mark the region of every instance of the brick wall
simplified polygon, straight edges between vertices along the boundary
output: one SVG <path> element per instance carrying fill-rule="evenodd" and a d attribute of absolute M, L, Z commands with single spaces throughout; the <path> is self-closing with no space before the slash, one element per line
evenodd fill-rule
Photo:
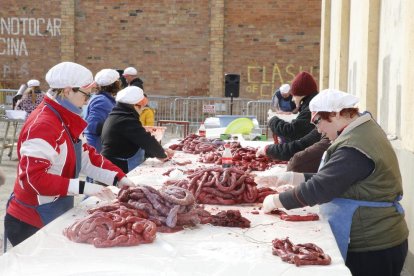
<path fill-rule="evenodd" d="M 72 0 L 56 1 L 22 1 L 2 0 L 0 12 L 0 85 L 4 88 L 17 88 L 19 84 L 31 78 L 37 78 L 43 81 L 45 74 L 50 67 L 62 60 L 71 60 L 83 64 L 95 73 L 102 68 L 124 68 L 128 66 L 136 66 L 143 81 L 146 92 L 163 95 L 206 95 L 223 96 L 223 73 L 241 73 L 240 97 L 269 98 L 273 88 L 290 81 L 298 71 L 307 70 L 318 76 L 321 0 L 238 1 L 208 0 L 188 1 L 140 1 L 136 0 L 118 1 L 113 0 L 79 1 Z M 20 22 L 17 28 L 15 22 Z M 43 83 L 42 88 L 48 87 Z"/>

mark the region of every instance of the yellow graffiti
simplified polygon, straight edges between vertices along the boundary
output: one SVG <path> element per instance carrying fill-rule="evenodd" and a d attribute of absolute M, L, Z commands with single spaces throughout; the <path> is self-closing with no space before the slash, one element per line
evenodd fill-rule
<path fill-rule="evenodd" d="M 261 97 L 268 97 L 272 95 L 274 90 L 281 85 L 285 83 L 290 83 L 294 78 L 296 74 L 302 71 L 306 71 L 313 75 L 313 66 L 305 67 L 301 65 L 297 66 L 291 64 L 287 64 L 282 71 L 278 64 L 274 64 L 271 73 L 271 81 L 267 81 L 268 77 L 267 70 L 266 66 L 262 66 L 252 65 L 247 66 L 247 84 L 245 87 L 246 92 L 249 94 L 253 94 L 257 95 Z"/>

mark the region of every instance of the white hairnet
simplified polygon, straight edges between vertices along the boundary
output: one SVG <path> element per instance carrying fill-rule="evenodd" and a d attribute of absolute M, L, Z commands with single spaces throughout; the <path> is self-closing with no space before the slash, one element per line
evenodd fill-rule
<path fill-rule="evenodd" d="M 290 85 L 288 84 L 283 84 L 279 89 L 282 94 L 286 94 L 289 93 L 290 89 Z"/>
<path fill-rule="evenodd" d="M 62 62 L 52 67 L 47 73 L 45 78 L 51 88 L 64 88 L 68 87 L 72 88 L 87 87 L 94 84 L 93 75 L 91 71 L 85 67 L 79 64 L 71 62 Z"/>
<path fill-rule="evenodd" d="M 130 75 L 134 76 L 137 75 L 137 70 L 133 67 L 129 67 L 125 69 L 123 73 L 123 75 Z"/>
<path fill-rule="evenodd" d="M 100 86 L 106 86 L 111 84 L 115 82 L 119 79 L 119 74 L 116 70 L 112 69 L 102 69 L 102 70 L 98 72 L 95 76 L 95 82 Z"/>
<path fill-rule="evenodd" d="M 359 99 L 351 94 L 334 89 L 325 89 L 316 95 L 310 102 L 309 107 L 311 112 L 339 112 L 343 109 L 348 108 L 353 108 L 359 101 Z"/>
<path fill-rule="evenodd" d="M 119 91 L 116 96 L 116 101 L 119 102 L 129 104 L 136 104 L 138 103 L 145 98 L 144 95 L 143 91 L 141 88 L 134 86 L 129 86 Z"/>

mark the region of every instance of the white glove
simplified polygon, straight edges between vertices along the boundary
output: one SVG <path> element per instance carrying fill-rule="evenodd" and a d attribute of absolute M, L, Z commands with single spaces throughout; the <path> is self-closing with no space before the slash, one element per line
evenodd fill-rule
<path fill-rule="evenodd" d="M 171 159 L 175 153 L 175 151 L 171 149 L 167 148 L 165 149 L 164 149 L 166 156 L 167 154 L 167 159 Z"/>
<path fill-rule="evenodd" d="M 121 188 L 124 186 L 135 187 L 136 185 L 135 183 L 130 180 L 130 179 L 125 176 L 126 177 L 124 177 L 120 180 L 118 181 L 117 185 L 120 189 Z"/>
<path fill-rule="evenodd" d="M 279 208 L 284 208 L 284 207 L 280 201 L 278 193 L 273 195 L 267 195 L 263 202 L 263 209 L 264 213 L 269 213 L 273 210 Z"/>
<path fill-rule="evenodd" d="M 268 146 L 269 145 L 264 145 L 266 146 L 259 147 L 256 152 L 256 157 L 265 156 L 266 156 L 266 150 Z"/>
<path fill-rule="evenodd" d="M 100 185 L 82 181 L 79 181 L 79 179 L 71 179 L 69 183 L 68 190 L 68 194 L 82 194 L 90 196 L 95 196 L 102 200 L 107 201 L 108 201 L 112 200 L 116 198 L 116 196 L 110 189 L 105 186 Z M 83 191 L 80 191 L 82 186 L 84 186 Z"/>
<path fill-rule="evenodd" d="M 289 184 L 290 185 L 296 186 L 303 182 L 305 182 L 305 178 L 303 173 L 287 172 L 279 172 L 281 173 L 276 173 L 272 175 L 261 175 L 254 177 L 254 181 L 258 184 L 265 187 L 277 187 L 283 185 Z"/>
<path fill-rule="evenodd" d="M 105 201 L 111 201 L 115 199 L 117 197 L 116 196 L 111 189 L 106 186 L 90 183 L 85 183 L 84 194 L 90 196 L 95 196 L 99 198 L 100 200 Z"/>
<path fill-rule="evenodd" d="M 277 115 L 277 112 L 273 112 L 270 108 L 268 111 L 268 115 L 267 122 L 269 122 L 271 118 L 272 118 Z"/>

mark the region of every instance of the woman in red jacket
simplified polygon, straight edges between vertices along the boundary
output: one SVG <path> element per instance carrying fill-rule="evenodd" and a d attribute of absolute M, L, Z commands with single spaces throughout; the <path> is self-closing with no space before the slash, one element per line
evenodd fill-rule
<path fill-rule="evenodd" d="M 52 67 L 45 76 L 50 88 L 42 103 L 28 118 L 20 133 L 17 148 L 19 161 L 17 176 L 13 192 L 9 200 L 5 220 L 5 235 L 14 246 L 29 237 L 45 225 L 73 207 L 74 200 L 73 195 L 79 194 L 94 195 L 102 197 L 113 195 L 108 188 L 79 180 L 78 175 L 82 173 L 108 185 L 134 185 L 121 170 L 96 152 L 94 148 L 86 144 L 82 145 L 79 136 L 85 128 L 87 123 L 80 117 L 82 107 L 91 96 L 93 85 L 93 77 L 91 71 L 81 65 L 70 62 L 63 62 Z"/>

